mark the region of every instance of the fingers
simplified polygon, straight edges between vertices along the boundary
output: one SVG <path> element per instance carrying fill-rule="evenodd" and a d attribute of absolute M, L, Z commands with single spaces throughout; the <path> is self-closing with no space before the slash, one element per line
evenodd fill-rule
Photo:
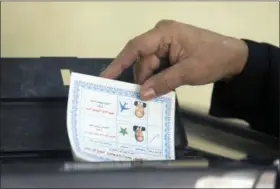
<path fill-rule="evenodd" d="M 159 31 L 155 28 L 135 38 L 129 42 L 127 44 L 117 57 L 113 61 L 104 72 L 102 72 L 100 76 L 103 77 L 113 79 L 119 76 L 125 69 L 129 67 L 135 62 L 137 58 L 142 58 L 140 57 L 150 55 L 155 53 L 159 47 L 161 40 L 161 35 Z"/>
<path fill-rule="evenodd" d="M 172 65 L 176 64 L 182 57 L 184 53 L 184 50 L 179 43 L 173 43 L 170 45 L 169 56 L 169 63 Z"/>
<path fill-rule="evenodd" d="M 150 78 L 141 86 L 140 93 L 140 98 L 143 100 L 149 100 L 165 94 L 171 91 L 184 84 L 185 82 L 185 73 L 184 64 L 182 64 L 178 63 L 163 71 L 158 74 L 155 75 Z"/>
<path fill-rule="evenodd" d="M 149 55 L 151 56 L 146 56 L 142 58 L 137 62 L 135 63 L 134 68 L 134 75 L 135 83 L 142 85 L 148 78 L 152 76 L 153 72 L 159 68 L 160 64 L 160 59 L 155 55 Z"/>

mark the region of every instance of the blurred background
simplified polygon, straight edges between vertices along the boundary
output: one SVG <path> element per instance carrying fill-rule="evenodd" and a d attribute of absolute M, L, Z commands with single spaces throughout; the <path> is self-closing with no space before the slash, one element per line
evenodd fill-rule
<path fill-rule="evenodd" d="M 114 58 L 123 47 L 127 41 L 139 34 L 143 33 L 155 25 L 160 19 L 172 19 L 208 29 L 224 34 L 240 38 L 246 38 L 258 41 L 267 42 L 279 46 L 279 2 L 201 2 L 188 1 L 184 2 L 143 2 L 140 1 L 136 2 L 1 2 L 1 57 L 29 57 L 52 56 L 68 56 L 102 58 Z M 197 87 L 184 86 L 177 89 L 180 105 L 185 108 L 205 113 L 209 110 L 212 89 L 212 85 L 196 86 Z"/>

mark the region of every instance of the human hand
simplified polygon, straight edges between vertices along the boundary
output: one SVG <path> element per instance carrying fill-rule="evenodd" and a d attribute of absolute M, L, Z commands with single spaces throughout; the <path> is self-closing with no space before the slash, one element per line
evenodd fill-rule
<path fill-rule="evenodd" d="M 186 24 L 170 20 L 165 20 L 157 23 L 155 27 L 147 32 L 130 40 L 120 53 L 100 76 L 103 77 L 113 79 L 117 77 L 126 69 L 134 63 L 134 76 L 136 83 L 141 84 L 140 95 L 141 100 L 148 100 L 167 93 L 182 85 L 201 85 L 211 83 L 220 80 L 226 80 L 241 73 L 246 63 L 248 54 L 248 46 L 241 40 L 215 33 L 214 32 Z M 157 74 L 153 74 L 160 66 L 160 58 L 169 58 L 170 67 Z"/>

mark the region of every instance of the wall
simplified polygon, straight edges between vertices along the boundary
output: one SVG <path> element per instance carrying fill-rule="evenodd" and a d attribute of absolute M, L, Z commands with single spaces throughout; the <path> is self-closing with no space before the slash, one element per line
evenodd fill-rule
<path fill-rule="evenodd" d="M 100 57 L 115 57 L 128 40 L 154 26 L 156 22 L 162 19 L 173 19 L 209 29 L 225 34 L 242 38 L 248 38 L 259 41 L 265 41 L 279 46 L 279 6 L 278 2 L 187 2 L 142 2 L 137 2 L 20 2 L 1 3 L 1 57 L 24 57 L 57 56 Z M 212 85 L 193 87 L 185 86 L 178 89 L 179 100 L 181 105 L 188 108 L 196 108 L 203 112 L 207 112 L 209 107 Z"/>

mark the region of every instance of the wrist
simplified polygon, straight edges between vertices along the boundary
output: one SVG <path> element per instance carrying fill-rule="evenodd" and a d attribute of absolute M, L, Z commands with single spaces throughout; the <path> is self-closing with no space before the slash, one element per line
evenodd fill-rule
<path fill-rule="evenodd" d="M 229 49 L 229 55 L 230 65 L 231 65 L 228 73 L 224 79 L 222 80 L 224 81 L 228 81 L 241 74 L 243 71 L 247 63 L 248 56 L 249 50 L 247 44 L 242 40 L 234 38 L 230 38 L 225 41 L 225 43 Z"/>

